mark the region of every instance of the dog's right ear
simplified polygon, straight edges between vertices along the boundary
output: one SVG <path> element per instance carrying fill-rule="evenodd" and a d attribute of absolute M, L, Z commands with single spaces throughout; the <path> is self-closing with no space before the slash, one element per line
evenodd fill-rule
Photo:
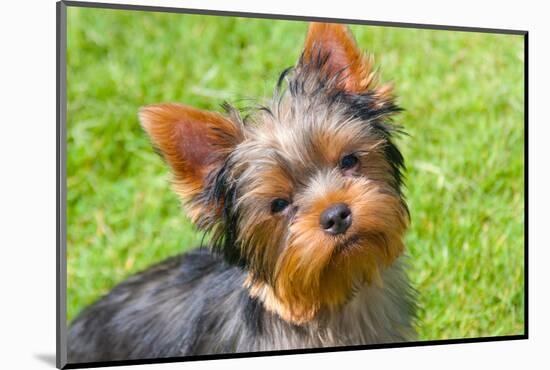
<path fill-rule="evenodd" d="M 340 74 L 337 87 L 345 92 L 356 94 L 362 94 L 369 90 L 373 92 L 376 99 L 375 104 L 382 106 L 393 102 L 392 84 L 386 84 L 379 86 L 377 82 L 378 76 L 372 64 L 372 59 L 365 54 L 358 46 L 348 26 L 341 24 L 312 22 L 309 27 L 305 42 L 304 51 L 298 64 L 314 65 L 321 63 L 320 68 L 328 77 Z"/>
<path fill-rule="evenodd" d="M 145 106 L 139 110 L 139 117 L 142 125 L 149 136 L 153 144 L 160 152 L 172 169 L 175 190 L 184 200 L 188 200 L 204 188 L 206 176 L 212 171 L 222 166 L 226 157 L 242 139 L 242 129 L 232 121 L 217 113 L 199 110 L 188 106 L 172 103 Z"/>

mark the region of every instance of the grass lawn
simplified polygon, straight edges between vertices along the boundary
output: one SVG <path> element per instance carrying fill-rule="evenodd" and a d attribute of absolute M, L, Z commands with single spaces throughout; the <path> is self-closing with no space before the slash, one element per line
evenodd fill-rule
<path fill-rule="evenodd" d="M 294 64 L 300 52 L 308 24 L 299 22 L 91 9 L 68 8 L 68 176 L 68 320 L 124 278 L 160 260 L 198 244 L 201 238 L 189 223 L 168 183 L 168 169 L 154 151 L 137 121 L 138 107 L 164 101 L 184 102 L 204 109 L 218 110 L 224 99 L 244 108 L 252 99 L 269 97 L 281 69 Z M 360 45 L 373 53 L 381 70 L 382 80 L 394 80 L 404 113 L 397 119 L 410 135 L 398 140 L 407 161 L 407 195 L 413 223 L 407 237 L 413 283 L 420 292 L 420 340 L 523 334 L 524 300 L 524 217 L 523 38 L 519 36 L 361 26 L 351 27 Z"/>

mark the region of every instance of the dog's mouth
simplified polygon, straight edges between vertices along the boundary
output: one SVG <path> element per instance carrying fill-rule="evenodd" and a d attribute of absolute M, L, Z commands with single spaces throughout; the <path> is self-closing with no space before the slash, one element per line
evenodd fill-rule
<path fill-rule="evenodd" d="M 338 242 L 335 246 L 335 252 L 338 253 L 349 251 L 351 249 L 355 246 L 358 245 L 361 240 L 361 239 L 360 235 L 356 234 L 355 234 L 348 237 L 343 240 Z"/>

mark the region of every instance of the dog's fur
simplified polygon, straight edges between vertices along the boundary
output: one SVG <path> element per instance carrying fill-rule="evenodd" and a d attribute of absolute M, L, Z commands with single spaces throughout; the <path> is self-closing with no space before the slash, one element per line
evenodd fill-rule
<path fill-rule="evenodd" d="M 140 112 L 140 120 L 155 146 L 172 169 L 174 189 L 181 197 L 191 219 L 197 227 L 211 235 L 211 247 L 169 259 L 125 281 L 99 301 L 82 312 L 72 325 L 68 340 L 69 362 L 83 362 L 170 357 L 191 355 L 399 342 L 414 339 L 415 297 L 405 272 L 403 236 L 409 221 L 408 210 L 401 191 L 404 160 L 391 139 L 396 130 L 390 119 L 398 111 L 390 85 L 379 86 L 371 62 L 357 47 L 348 29 L 344 25 L 311 23 L 304 50 L 296 66 L 283 72 L 271 103 L 243 119 L 235 109 L 226 104 L 226 116 L 177 104 L 162 104 L 145 107 Z M 338 225 L 322 222 L 328 211 L 343 203 L 349 213 L 334 216 Z M 346 216 L 346 226 L 338 226 Z"/>

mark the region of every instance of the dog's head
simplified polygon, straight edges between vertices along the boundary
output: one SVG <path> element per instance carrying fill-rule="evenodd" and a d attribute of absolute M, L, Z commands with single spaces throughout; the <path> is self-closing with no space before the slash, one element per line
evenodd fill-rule
<path fill-rule="evenodd" d="M 337 308 L 349 300 L 355 288 L 363 284 L 380 282 L 380 271 L 394 262 L 404 249 L 402 239 L 408 223 L 408 211 L 401 193 L 403 158 L 390 138 L 395 129 L 389 120 L 400 109 L 395 105 L 391 87 L 378 84 L 370 60 L 358 48 L 347 27 L 335 24 L 311 23 L 303 52 L 296 66 L 282 73 L 272 102 L 243 120 L 237 111 L 226 105 L 226 115 L 204 111 L 178 104 L 160 104 L 141 108 L 140 117 L 143 126 L 172 169 L 174 190 L 181 196 L 191 218 L 198 228 L 210 232 L 214 248 L 229 262 L 245 268 L 249 274 L 246 284 L 251 294 L 262 300 L 266 307 L 292 323 L 302 323 L 312 319 L 323 308 Z"/>

